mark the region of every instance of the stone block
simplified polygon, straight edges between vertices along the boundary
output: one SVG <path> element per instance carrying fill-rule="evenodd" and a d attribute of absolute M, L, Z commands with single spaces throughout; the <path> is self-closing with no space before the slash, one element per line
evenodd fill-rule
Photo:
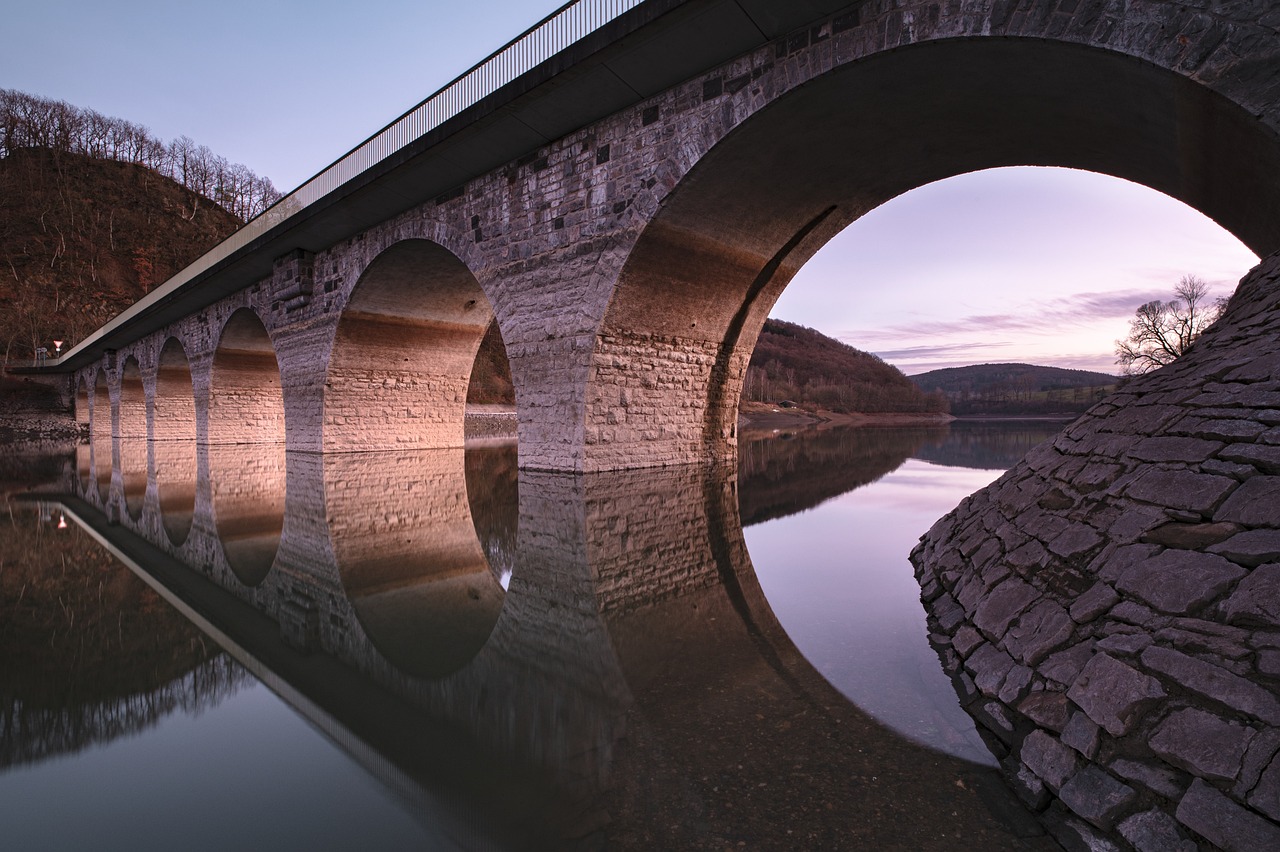
<path fill-rule="evenodd" d="M 1248 464 L 1265 473 L 1274 475 L 1280 473 L 1280 446 L 1247 443 L 1229 445 L 1218 454 L 1219 458 L 1228 461 L 1243 464 Z"/>
<path fill-rule="evenodd" d="M 1076 754 L 1051 735 L 1041 730 L 1037 730 L 1029 734 L 1023 742 L 1019 754 L 1021 761 L 1027 766 L 1053 790 L 1058 791 L 1075 773 L 1079 766 L 1079 760 Z"/>
<path fill-rule="evenodd" d="M 1120 598 L 1111 586 L 1104 582 L 1099 581 L 1078 597 L 1072 604 L 1069 611 L 1070 617 L 1079 624 L 1092 621 L 1112 607 Z"/>
<path fill-rule="evenodd" d="M 1030 694 L 1017 705 L 1017 710 L 1041 727 L 1060 732 L 1064 729 L 1071 711 L 1069 702 L 1064 693 L 1053 690 L 1043 690 Z"/>
<path fill-rule="evenodd" d="M 1017 623 L 1005 633 L 1005 646 L 1012 655 L 1029 665 L 1036 665 L 1055 649 L 1067 642 L 1074 633 L 1075 625 L 1065 609 L 1051 600 L 1041 600 L 1019 618 Z"/>
<path fill-rule="evenodd" d="M 1028 666 L 1015 665 L 1008 673 L 1000 687 L 997 698 L 1006 705 L 1012 705 L 1026 693 L 1030 686 L 1033 672 Z"/>
<path fill-rule="evenodd" d="M 1255 852 L 1259 850 L 1280 849 L 1280 826 L 1246 809 L 1201 779 L 1195 779 L 1179 803 L 1176 812 L 1177 819 L 1183 824 L 1217 846 L 1229 852 Z"/>
<path fill-rule="evenodd" d="M 1214 520 L 1233 522 L 1250 527 L 1280 527 L 1280 476 L 1255 476 L 1242 483 L 1213 515 Z"/>
<path fill-rule="evenodd" d="M 1199 473 L 1187 470 L 1168 470 L 1152 468 L 1139 475 L 1126 489 L 1126 495 L 1130 498 L 1154 505 L 1186 510 L 1206 515 L 1212 512 L 1226 496 L 1236 489 L 1238 484 L 1235 479 L 1219 475 Z M 1219 513 L 1214 519 L 1249 523 L 1232 516 Z"/>
<path fill-rule="evenodd" d="M 974 624 L 987 636 L 994 641 L 1000 640 L 1014 619 L 1029 607 L 1041 595 L 1034 587 L 1015 577 L 1008 579 L 996 586 L 979 606 L 974 616 Z"/>
<path fill-rule="evenodd" d="M 1094 642 L 1085 641 L 1052 654 L 1037 668 L 1041 675 L 1066 687 L 1071 684 L 1094 654 Z"/>
<path fill-rule="evenodd" d="M 1132 815 L 1121 821 L 1117 827 L 1120 834 L 1139 852 L 1196 852 L 1198 846 L 1183 834 L 1175 819 L 1163 811 L 1154 809 Z"/>
<path fill-rule="evenodd" d="M 1203 549 L 1219 543 L 1239 532 L 1241 528 L 1236 524 L 1224 522 L 1212 523 L 1175 523 L 1163 525 L 1150 530 L 1141 537 L 1141 542 L 1157 544 L 1165 547 L 1189 550 Z"/>
<path fill-rule="evenodd" d="M 1245 573 L 1241 567 L 1217 555 L 1183 550 L 1167 550 L 1126 569 L 1117 581 L 1116 587 L 1120 592 L 1134 596 L 1163 612 L 1174 614 L 1187 614 L 1198 610 L 1221 594 Z"/>
<path fill-rule="evenodd" d="M 1273 725 L 1280 724 L 1280 699 L 1266 689 L 1221 667 L 1168 648 L 1152 645 L 1141 654 L 1141 661 L 1149 670 L 1167 676 L 1181 687 L 1227 706 L 1238 712 L 1249 715 Z"/>
<path fill-rule="evenodd" d="M 1167 695 L 1157 680 L 1104 653 L 1097 653 L 1085 666 L 1068 691 L 1068 697 L 1094 721 L 1115 737 L 1127 734 L 1150 706 Z"/>
<path fill-rule="evenodd" d="M 1248 796 L 1248 802 L 1251 806 L 1265 814 L 1274 820 L 1280 821 L 1280 760 L 1273 759 L 1261 775 L 1256 785 Z"/>
<path fill-rule="evenodd" d="M 958 629 L 952 639 L 952 646 L 961 657 L 967 657 L 977 647 L 985 641 L 979 632 L 969 625 L 965 624 Z"/>
<path fill-rule="evenodd" d="M 1059 792 L 1059 797 L 1066 806 L 1093 825 L 1107 831 L 1113 828 L 1117 817 L 1130 807 L 1136 798 L 1136 793 L 1132 788 L 1120 782 L 1094 765 L 1088 765 L 1065 783 Z"/>
<path fill-rule="evenodd" d="M 1194 464 L 1214 456 L 1224 445 L 1220 441 L 1189 437 L 1157 436 L 1143 439 L 1129 450 L 1129 455 L 1136 459 L 1149 462 L 1180 462 L 1188 464 Z"/>
<path fill-rule="evenodd" d="M 1061 732 L 1061 741 L 1082 754 L 1086 758 L 1090 759 L 1094 758 L 1097 752 L 1100 740 L 1099 727 L 1082 712 L 1075 712 Z"/>
<path fill-rule="evenodd" d="M 1234 781 L 1240 772 L 1245 752 L 1255 732 L 1251 728 L 1195 708 L 1188 708 L 1172 713 L 1158 725 L 1149 742 L 1153 751 L 1172 765 L 1183 769 L 1201 778 L 1223 781 Z"/>
<path fill-rule="evenodd" d="M 1119 777 L 1143 787 L 1152 792 L 1176 801 L 1185 791 L 1187 783 L 1186 776 L 1163 765 L 1158 766 L 1150 762 L 1128 758 L 1117 758 L 1108 763 L 1108 768 Z"/>
<path fill-rule="evenodd" d="M 1247 567 L 1254 567 L 1269 562 L 1280 561 L 1280 530 L 1266 529 L 1256 529 L 1241 532 L 1222 542 L 1208 548 L 1209 552 L 1217 554 Z"/>
<path fill-rule="evenodd" d="M 996 697 L 1006 676 L 1015 663 L 1007 653 L 989 643 L 978 647 L 965 662 L 965 667 L 972 675 L 976 686 L 985 696 Z"/>
<path fill-rule="evenodd" d="M 1270 628 L 1280 627 L 1280 563 L 1270 563 L 1253 569 L 1223 604 L 1222 612 L 1229 623 Z"/>

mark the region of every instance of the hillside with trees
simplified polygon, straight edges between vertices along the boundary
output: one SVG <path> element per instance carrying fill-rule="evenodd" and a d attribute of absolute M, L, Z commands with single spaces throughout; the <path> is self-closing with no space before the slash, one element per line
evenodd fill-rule
<path fill-rule="evenodd" d="M 838 413 L 943 413 L 947 411 L 947 400 L 940 394 L 923 391 L 899 370 L 872 354 L 864 352 L 804 326 L 768 318 L 750 361 L 742 399 L 749 402 L 792 402 L 804 408 L 819 408 Z"/>
<path fill-rule="evenodd" d="M 1071 414 L 1082 412 L 1116 387 L 1117 377 L 1103 373 L 1015 363 L 1000 363 L 941 369 L 914 375 L 909 378 L 923 391 L 941 394 L 949 402 L 952 414 L 957 416 L 1036 415 Z"/>
<path fill-rule="evenodd" d="M 167 145 L 149 136 L 144 127 L 58 102 L 44 100 L 9 90 L 0 90 L 0 300 L 9 308 L 0 315 L 0 344 L 5 361 L 31 359 L 35 349 L 59 338 L 71 346 L 204 253 L 280 196 L 270 182 L 183 137 Z"/>

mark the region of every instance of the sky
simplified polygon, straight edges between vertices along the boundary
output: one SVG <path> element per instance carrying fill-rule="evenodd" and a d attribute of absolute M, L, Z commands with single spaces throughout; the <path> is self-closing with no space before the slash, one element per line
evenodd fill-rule
<path fill-rule="evenodd" d="M 1227 295 L 1258 258 L 1217 225 L 1179 202 L 1135 184 L 1075 170 L 1018 168 L 963 175 L 901 195 L 851 225 L 804 267 L 776 305 L 772 316 L 807 325 L 881 357 L 910 374 L 945 366 L 1012 361 L 1114 372 L 1114 340 L 1124 335 L 1137 305 L 1168 296 L 1182 274 L 1196 274 L 1209 283 L 1215 295 Z M 559 0 L 468 0 L 461 2 L 367 0 L 358 6 L 342 0 L 224 0 L 216 4 L 186 0 L 42 0 L 5 9 L 6 48 L 0 52 L 0 86 L 59 100 L 144 125 L 165 141 L 184 135 L 290 191 L 560 5 Z"/>

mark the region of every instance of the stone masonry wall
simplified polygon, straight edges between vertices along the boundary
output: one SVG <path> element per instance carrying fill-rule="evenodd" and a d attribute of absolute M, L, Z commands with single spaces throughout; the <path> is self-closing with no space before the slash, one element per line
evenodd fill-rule
<path fill-rule="evenodd" d="M 1178 362 L 1126 384 L 987 488 L 974 494 L 929 531 L 912 555 L 930 618 L 931 636 L 965 704 L 1000 755 L 1013 783 L 1067 848 L 1163 850 L 1201 848 L 1280 849 L 1280 255 L 1272 255 L 1244 279 L 1225 316 Z"/>

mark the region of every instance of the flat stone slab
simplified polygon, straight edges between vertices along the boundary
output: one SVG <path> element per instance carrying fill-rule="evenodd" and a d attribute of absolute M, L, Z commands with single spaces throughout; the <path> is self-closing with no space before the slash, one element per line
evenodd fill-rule
<path fill-rule="evenodd" d="M 1127 493 L 1131 498 L 1156 505 L 1202 513 L 1211 512 L 1225 496 L 1235 490 L 1238 484 L 1235 479 L 1212 474 L 1204 474 L 1186 470 L 1149 469 L 1128 486 Z M 1236 517 L 1221 516 L 1214 520 L 1234 520 L 1245 523 Z"/>
<path fill-rule="evenodd" d="M 1280 527 L 1280 476 L 1256 476 L 1247 480 L 1228 498 L 1214 515 L 1214 520 L 1234 522 L 1251 527 Z"/>
<path fill-rule="evenodd" d="M 1116 817 L 1126 809 L 1137 797 L 1134 790 L 1093 765 L 1089 765 L 1068 780 L 1060 789 L 1059 798 L 1071 810 L 1098 828 L 1109 830 L 1114 827 Z"/>
<path fill-rule="evenodd" d="M 1153 645 L 1142 652 L 1141 661 L 1149 670 L 1162 674 L 1187 689 L 1272 725 L 1280 724 L 1280 699 L 1266 689 L 1223 668 L 1169 648 Z"/>
<path fill-rule="evenodd" d="M 1196 779 L 1178 804 L 1176 816 L 1179 821 L 1219 847 L 1230 852 L 1253 852 L 1280 849 L 1280 826 L 1242 807 L 1201 779 Z"/>
<path fill-rule="evenodd" d="M 1256 567 L 1237 587 L 1223 605 L 1223 611 L 1228 623 L 1268 627 L 1280 627 L 1280 562 Z"/>
<path fill-rule="evenodd" d="M 1071 777 L 1076 771 L 1079 765 L 1079 759 L 1075 752 L 1044 731 L 1036 730 L 1027 736 L 1023 742 L 1020 754 L 1020 760 L 1052 789 L 1057 792 Z"/>
<path fill-rule="evenodd" d="M 1122 592 L 1137 598 L 1165 613 L 1182 615 L 1195 612 L 1224 592 L 1246 573 L 1245 569 L 1218 555 L 1187 550 L 1174 550 L 1170 549 L 1131 566 L 1118 579 L 1116 586 Z"/>
<path fill-rule="evenodd" d="M 1068 691 L 1068 698 L 1074 702 L 1095 722 L 1115 737 L 1128 733 L 1149 707 L 1167 694 L 1159 681 L 1104 653 L 1097 653 L 1084 667 Z"/>
<path fill-rule="evenodd" d="M 1213 780 L 1234 781 L 1240 772 L 1245 752 L 1254 734 L 1253 730 L 1238 722 L 1233 722 L 1193 707 L 1174 712 L 1158 726 L 1149 743 L 1155 753 L 1172 765 L 1183 769 L 1197 776 Z"/>
<path fill-rule="evenodd" d="M 1254 567 L 1267 562 L 1280 561 L 1280 530 L 1257 529 L 1241 532 L 1222 542 L 1208 548 L 1209 552 L 1224 556 L 1234 562 L 1250 567 Z"/>

